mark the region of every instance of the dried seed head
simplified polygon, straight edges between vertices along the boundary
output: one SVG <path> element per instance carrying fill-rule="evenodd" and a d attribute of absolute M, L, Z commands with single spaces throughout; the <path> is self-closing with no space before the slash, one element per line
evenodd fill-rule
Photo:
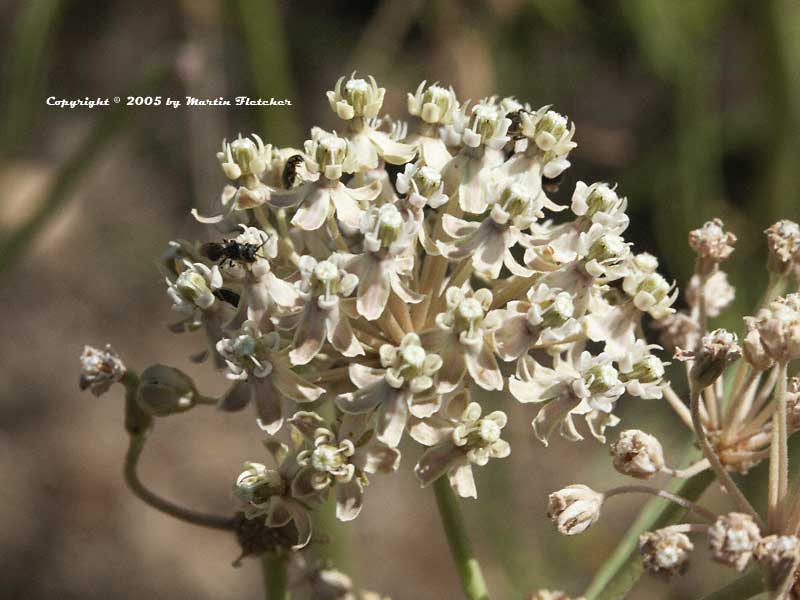
<path fill-rule="evenodd" d="M 81 367 L 79 386 L 82 391 L 88 389 L 96 396 L 100 396 L 110 388 L 112 384 L 120 381 L 125 374 L 126 369 L 119 356 L 110 345 L 106 345 L 104 351 L 90 346 L 85 346 L 80 359 Z"/>
<path fill-rule="evenodd" d="M 724 224 L 720 219 L 716 218 L 706 223 L 700 228 L 689 232 L 689 245 L 698 254 L 697 274 L 702 275 L 710 275 L 716 269 L 717 265 L 727 259 L 733 251 L 737 238 L 733 233 L 724 231 Z"/>
<path fill-rule="evenodd" d="M 768 253 L 767 266 L 770 272 L 780 275 L 786 275 L 790 270 L 793 263 L 800 263 L 800 227 L 797 223 L 787 220 L 781 220 L 774 224 L 765 231 L 767 237 Z"/>
<path fill-rule="evenodd" d="M 739 513 L 730 513 L 720 516 L 709 529 L 708 534 L 709 544 L 714 560 L 723 564 L 734 567 L 739 573 L 746 567 L 761 537 L 759 529 L 750 515 Z"/>
<path fill-rule="evenodd" d="M 597 492 L 585 485 L 575 484 L 566 487 L 549 495 L 549 502 L 547 515 L 556 526 L 560 533 L 567 535 L 575 535 L 581 533 L 598 520 L 604 498 L 603 494 Z"/>
<path fill-rule="evenodd" d="M 780 589 L 785 583 L 787 578 L 792 576 L 800 559 L 800 541 L 796 536 L 782 535 L 771 535 L 761 539 L 754 550 L 754 557 L 760 564 L 763 570 L 766 588 L 770 590 Z"/>
<path fill-rule="evenodd" d="M 670 578 L 676 574 L 681 575 L 685 573 L 688 568 L 689 553 L 695 548 L 687 535 L 669 527 L 652 532 L 648 532 L 641 535 L 639 541 L 639 550 L 642 556 L 644 568 L 649 574 L 666 579 Z"/>
<path fill-rule="evenodd" d="M 695 360 L 689 376 L 701 390 L 715 381 L 723 372 L 727 366 L 741 357 L 742 353 L 736 334 L 723 329 L 717 329 L 702 337 L 698 351 L 693 351 L 678 349 L 674 357 L 680 361 Z"/>
<path fill-rule="evenodd" d="M 756 317 L 756 326 L 760 335 L 762 344 L 767 354 L 777 362 L 787 362 L 800 358 L 800 293 L 796 292 L 776 299 L 766 308 L 761 310 Z"/>
<path fill-rule="evenodd" d="M 648 479 L 660 471 L 664 466 L 663 448 L 657 438 L 639 430 L 626 430 L 621 433 L 619 439 L 611 445 L 610 449 L 615 469 L 622 474 L 641 479 Z"/>

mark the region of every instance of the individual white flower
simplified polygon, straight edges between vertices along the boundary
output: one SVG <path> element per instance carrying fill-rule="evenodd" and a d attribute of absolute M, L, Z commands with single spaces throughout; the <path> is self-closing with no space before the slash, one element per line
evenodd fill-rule
<path fill-rule="evenodd" d="M 642 534 L 639 540 L 639 550 L 642 558 L 645 571 L 652 575 L 665 579 L 669 579 L 675 575 L 683 575 L 689 567 L 689 554 L 694 548 L 693 544 L 685 534 L 673 527 L 667 527 L 662 529 Z"/>
<path fill-rule="evenodd" d="M 651 349 L 662 349 L 656 345 L 648 345 L 643 339 L 637 339 L 633 345 L 628 347 L 627 351 L 619 357 L 618 361 L 621 381 L 625 383 L 628 394 L 644 399 L 657 399 L 662 397 L 662 391 L 663 377 L 665 373 L 664 363 L 657 357 L 652 354 Z"/>
<path fill-rule="evenodd" d="M 430 417 L 441 407 L 441 396 L 436 393 L 435 378 L 442 366 L 442 358 L 423 347 L 418 334 L 408 333 L 397 347 L 387 344 L 381 346 L 379 352 L 382 369 L 374 369 L 352 362 L 349 367 L 350 380 L 357 387 L 356 391 L 339 395 L 336 399 L 337 405 L 343 412 L 354 415 L 375 413 L 376 433 L 379 441 L 395 448 L 400 442 L 410 414 L 418 418 Z"/>
<path fill-rule="evenodd" d="M 280 550 L 298 550 L 308 545 L 312 538 L 311 503 L 317 504 L 323 500 L 323 493 L 313 497 L 306 497 L 301 501 L 292 495 L 292 483 L 301 467 L 297 461 L 299 448 L 289 448 L 275 438 L 270 436 L 264 442 L 265 447 L 272 457 L 277 467 L 273 470 L 258 462 L 244 462 L 245 470 L 238 476 L 233 487 L 234 494 L 242 505 L 242 513 L 247 521 L 258 519 L 263 521 L 264 526 L 275 530 L 274 535 L 269 536 L 272 544 L 277 544 Z M 256 548 L 253 553 L 264 550 Z M 245 553 L 249 552 L 245 546 Z"/>
<path fill-rule="evenodd" d="M 347 187 L 340 180 L 343 174 L 356 172 L 358 166 L 354 161 L 350 141 L 333 133 L 329 133 L 319 128 L 313 128 L 311 139 L 305 142 L 305 164 L 310 174 L 309 179 L 294 195 L 272 197 L 271 205 L 278 208 L 298 207 L 291 223 L 306 231 L 318 230 L 333 213 L 346 234 L 356 230 L 368 203 L 376 199 L 381 191 L 381 181 L 374 181 L 365 186 L 354 188 Z"/>
<path fill-rule="evenodd" d="M 625 390 L 625 386 L 619 379 L 619 373 L 613 366 L 611 356 L 605 353 L 594 356 L 585 350 L 574 364 L 556 357 L 553 369 L 540 365 L 527 356 L 517 364 L 517 374 L 509 379 L 509 390 L 516 399 L 524 403 L 540 403 L 542 407 L 532 423 L 536 437 L 545 444 L 556 429 L 568 440 L 575 441 L 582 439 L 573 422 L 573 416 L 580 415 L 585 417 L 593 437 L 604 443 L 603 431 L 606 427 L 615 425 L 620 421 L 612 412 L 616 401 Z"/>
<path fill-rule="evenodd" d="M 418 117 L 426 123 L 434 125 L 446 125 L 452 122 L 453 114 L 458 108 L 458 102 L 452 88 L 445 88 L 435 83 L 426 87 L 426 81 L 422 81 L 414 94 L 408 93 L 408 112 L 412 115 Z"/>
<path fill-rule="evenodd" d="M 272 271 L 270 261 L 278 256 L 278 239 L 275 233 L 267 233 L 260 229 L 241 224 L 242 233 L 234 239 L 235 243 L 259 247 L 254 262 L 241 261 L 226 265 L 223 269 L 227 277 L 243 286 L 237 312 L 228 325 L 228 329 L 235 329 L 248 320 L 258 323 L 260 327 L 267 329 L 271 327 L 270 319 L 276 312 L 278 307 L 287 308 L 295 306 L 298 300 L 298 292 L 292 284 L 278 277 Z"/>
<path fill-rule="evenodd" d="M 452 88 L 446 89 L 436 84 L 427 87 L 424 80 L 414 94 L 408 94 L 408 110 L 410 114 L 417 117 L 422 121 L 420 131 L 410 136 L 407 143 L 414 143 L 418 151 L 420 162 L 440 171 L 452 157 L 439 134 L 439 127 L 452 124 L 455 118 L 459 113 L 459 105 Z"/>
<path fill-rule="evenodd" d="M 300 312 L 283 319 L 282 327 L 295 331 L 292 347 L 289 356 L 293 364 L 298 365 L 308 364 L 320 351 L 326 339 L 338 351 L 346 358 L 364 354 L 364 350 L 353 331 L 348 316 L 342 306 L 341 300 L 352 294 L 358 283 L 358 277 L 343 270 L 344 257 L 335 253 L 321 262 L 308 255 L 300 257 L 298 267 L 302 279 L 295 284 L 305 304 Z"/>
<path fill-rule="evenodd" d="M 420 303 L 424 297 L 411 289 L 406 282 L 414 266 L 414 257 L 405 252 L 414 240 L 416 223 L 404 221 L 401 212 L 393 205 L 384 205 L 379 208 L 373 207 L 364 214 L 360 228 L 363 238 L 364 252 L 356 255 L 350 254 L 346 256 L 344 268 L 358 277 L 357 300 L 356 307 L 359 314 L 369 321 L 377 319 L 383 314 L 392 293 L 405 303 Z"/>
<path fill-rule="evenodd" d="M 304 439 L 304 449 L 296 456 L 300 467 L 292 482 L 293 495 L 298 498 L 317 497 L 335 487 L 337 519 L 349 522 L 357 517 L 363 505 L 364 488 L 369 482 L 368 475 L 378 473 L 392 473 L 398 469 L 401 452 L 374 439 L 366 427 L 367 419 L 348 416 L 340 422 L 329 425 L 315 412 L 298 412 L 289 421 Z"/>
<path fill-rule="evenodd" d="M 746 567 L 761 538 L 760 530 L 751 516 L 747 514 L 733 512 L 719 517 L 709 529 L 708 534 L 709 545 L 714 560 L 723 564 L 734 567 L 739 572 L 743 571 Z"/>
<path fill-rule="evenodd" d="M 540 283 L 527 290 L 527 301 L 512 301 L 507 304 L 500 326 L 494 333 L 496 351 L 502 359 L 508 361 L 518 359 L 527 353 L 529 349 L 538 345 L 546 347 L 558 346 L 566 340 L 580 335 L 583 330 L 580 321 L 574 318 L 575 308 L 571 294 L 551 287 L 544 283 Z"/>
<path fill-rule="evenodd" d="M 326 93 L 331 108 L 341 120 L 350 120 L 354 118 L 376 118 L 384 102 L 385 88 L 379 87 L 373 76 L 369 76 L 367 80 L 356 78 L 354 73 L 345 81 L 344 75 L 337 80 L 334 90 Z"/>
<path fill-rule="evenodd" d="M 217 265 L 210 267 L 202 263 L 194 263 L 184 260 L 185 269 L 179 273 L 174 281 L 167 277 L 166 282 L 168 287 L 167 293 L 174 302 L 172 309 L 184 315 L 192 315 L 197 310 L 209 310 L 217 300 L 213 292 L 222 287 L 222 276 Z"/>
<path fill-rule="evenodd" d="M 105 349 L 102 350 L 86 345 L 80 357 L 81 370 L 79 381 L 79 386 L 81 390 L 89 389 L 92 394 L 99 397 L 107 391 L 113 384 L 121 381 L 126 372 L 126 368 L 119 356 L 110 345 L 106 345 Z"/>
<path fill-rule="evenodd" d="M 547 515 L 556 526 L 559 532 L 565 535 L 576 535 L 582 533 L 598 520 L 604 499 L 603 495 L 582 484 L 574 484 L 550 494 L 548 498 L 548 508 Z"/>
<path fill-rule="evenodd" d="M 627 199 L 619 197 L 614 189 L 604 183 L 595 183 L 589 186 L 579 180 L 572 197 L 571 206 L 573 213 L 587 220 L 604 225 L 607 229 L 616 233 L 620 233 L 628 227 L 629 219 L 626 213 Z"/>
<path fill-rule="evenodd" d="M 262 175 L 266 168 L 271 155 L 271 145 L 265 145 L 259 136 L 253 134 L 253 140 L 240 136 L 231 143 L 223 140 L 222 151 L 217 153 L 217 157 L 227 177 L 232 180 L 236 180 L 243 176 L 252 175 L 258 177 Z"/>
<path fill-rule="evenodd" d="M 500 311 L 488 312 L 492 302 L 492 293 L 487 289 L 471 290 L 452 287 L 445 292 L 447 310 L 436 316 L 436 329 L 423 334 L 426 345 L 442 356 L 444 366 L 439 374 L 439 393 L 448 393 L 456 389 L 467 375 L 480 387 L 487 390 L 503 390 L 503 377 L 495 357 L 493 347 L 492 333 L 500 324 Z"/>
<path fill-rule="evenodd" d="M 492 279 L 497 279 L 504 264 L 513 275 L 528 277 L 533 274 L 515 260 L 510 249 L 517 244 L 521 237 L 521 230 L 527 228 L 537 218 L 544 216 L 541 210 L 541 204 L 528 194 L 526 189 L 513 184 L 493 192 L 491 210 L 487 218 L 480 222 L 461 220 L 449 214 L 442 215 L 442 228 L 453 240 L 448 242 L 437 240 L 437 248 L 441 254 L 451 260 L 461 260 L 470 256 L 475 271 Z"/>
<path fill-rule="evenodd" d="M 613 464 L 615 469 L 622 474 L 641 479 L 649 479 L 661 471 L 665 466 L 662 444 L 653 436 L 639 430 L 626 430 L 621 433 L 617 441 L 610 446 L 610 451 L 613 458 Z"/>
<path fill-rule="evenodd" d="M 431 237 L 430 227 L 426 220 L 425 207 L 436 209 L 447 203 L 448 197 L 443 192 L 444 185 L 440 171 L 422 163 L 407 163 L 403 172 L 398 174 L 396 180 L 397 193 L 401 196 L 393 201 L 406 223 L 413 223 L 416 234 L 425 252 L 429 255 L 437 255 L 439 251 Z"/>
<path fill-rule="evenodd" d="M 239 331 L 219 341 L 216 348 L 227 364 L 226 377 L 235 382 L 220 402 L 220 408 L 229 411 L 240 410 L 251 401 L 256 405 L 260 426 L 270 435 L 275 434 L 282 427 L 284 414 L 292 412 L 296 403 L 314 402 L 326 391 L 310 383 L 292 371 L 286 352 L 279 349 L 280 338 L 277 332 L 262 334 L 255 322 L 249 321 L 244 323 Z"/>
<path fill-rule="evenodd" d="M 662 319 L 675 312 L 671 305 L 677 300 L 678 291 L 674 284 L 670 285 L 659 273 L 648 273 L 634 272 L 625 277 L 623 281 L 623 289 L 633 300 L 634 305 L 640 310 L 648 313 L 656 320 Z"/>
<path fill-rule="evenodd" d="M 491 458 L 504 458 L 510 455 L 510 445 L 500 437 L 507 422 L 507 415 L 501 411 L 495 411 L 483 417 L 479 403 L 468 401 L 468 393 L 462 393 L 448 403 L 446 411 L 423 420 L 417 421 L 410 427 L 410 434 L 418 442 L 429 447 L 420 458 L 415 468 L 415 475 L 424 487 L 446 474 L 452 486 L 459 496 L 478 498 L 471 466 L 485 466 Z"/>

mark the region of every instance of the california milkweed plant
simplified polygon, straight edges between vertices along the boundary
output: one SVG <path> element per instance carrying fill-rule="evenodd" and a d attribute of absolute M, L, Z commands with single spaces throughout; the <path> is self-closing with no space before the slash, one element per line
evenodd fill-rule
<path fill-rule="evenodd" d="M 627 200 L 606 183 L 577 183 L 569 206 L 558 205 L 547 196 L 568 166 L 576 127 L 548 106 L 537 110 L 512 98 L 489 97 L 475 104 L 459 102 L 452 89 L 423 83 L 407 98 L 412 125 L 380 115 L 385 89 L 354 76 L 341 78 L 326 96 L 341 125 L 334 133 L 315 127 L 301 149 L 272 147 L 256 135 L 224 141 L 217 157 L 227 179 L 216 215 L 194 217 L 212 227 L 211 243 L 171 242 L 161 264 L 169 298 L 178 317 L 171 330 L 202 335 L 206 349 L 191 358 L 217 369 L 231 384 L 222 398 L 205 397 L 183 371 L 156 363 L 137 374 L 111 349 L 85 348 L 80 384 L 100 396 L 116 381 L 126 388 L 126 425 L 131 438 L 125 473 L 131 489 L 152 506 L 185 521 L 236 533 L 244 556 L 259 555 L 268 571 L 268 597 L 356 598 L 350 578 L 307 557 L 309 545 L 326 534 L 312 530 L 312 513 L 331 496 L 340 521 L 357 519 L 371 479 L 401 469 L 400 441 L 410 437 L 419 449 L 406 459 L 422 486 L 432 485 L 466 597 L 489 598 L 478 561 L 472 554 L 456 498 L 478 498 L 473 472 L 511 454 L 504 436 L 506 401 L 531 404 L 532 433 L 546 445 L 555 433 L 575 442 L 588 435 L 601 442 L 619 422 L 614 410 L 623 396 L 645 401 L 665 398 L 698 434 L 706 455 L 687 474 L 711 468 L 739 504 L 727 472 L 749 468 L 786 440 L 787 426 L 770 426 L 767 407 L 778 406 L 775 415 L 787 415 L 786 362 L 798 356 L 798 306 L 794 295 L 775 300 L 749 322 L 744 354 L 751 354 L 724 413 L 719 375 L 741 353 L 734 334 L 705 331 L 706 320 L 730 301 L 733 293 L 718 266 L 734 242 L 716 221 L 693 234 L 699 255 L 697 275 L 690 286 L 692 314 L 675 313 L 676 287 L 659 274 L 655 256 L 636 252 L 625 239 Z M 203 515 L 160 498 L 138 479 L 136 465 L 156 419 L 188 411 L 199 404 L 212 404 L 222 411 L 249 411 L 264 434 L 265 457 L 256 450 L 233 485 L 238 504 L 231 516 Z M 728 562 L 737 568 L 748 561 L 732 553 L 731 530 L 762 542 L 751 550 L 766 556 L 767 533 L 795 535 L 797 517 L 786 508 L 766 526 L 745 505 L 719 519 L 708 529 Z M 572 486 L 550 496 L 550 514 L 563 533 L 579 533 L 597 519 L 602 502 L 622 489 L 601 494 L 585 486 Z M 642 432 L 627 429 L 612 446 L 615 466 L 640 479 L 659 472 L 688 475 L 666 466 L 658 440 Z M 662 574 L 680 570 L 696 524 L 655 532 L 641 543 L 648 570 Z M 665 381 L 662 348 L 645 340 L 643 316 L 681 349 L 693 387 L 688 407 Z M 770 281 L 772 293 L 798 263 L 798 226 L 784 221 L 769 235 L 782 243 L 783 273 Z M 471 396 L 476 387 L 496 393 L 483 406 Z M 761 380 L 778 389 L 774 402 L 765 401 Z M 785 589 L 785 580 L 767 568 L 775 586 Z M 535 598 L 567 597 L 561 593 L 540 591 Z M 675 562 L 665 565 L 666 546 Z M 775 504 L 783 502 L 781 482 Z"/>

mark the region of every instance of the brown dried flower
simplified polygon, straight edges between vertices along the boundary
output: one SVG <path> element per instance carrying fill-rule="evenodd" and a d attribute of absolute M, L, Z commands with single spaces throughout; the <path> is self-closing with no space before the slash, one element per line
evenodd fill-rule
<path fill-rule="evenodd" d="M 708 531 L 709 546 L 715 561 L 733 567 L 740 572 L 746 567 L 761 537 L 759 529 L 751 516 L 746 514 L 736 512 L 720 516 Z"/>
<path fill-rule="evenodd" d="M 668 579 L 677 574 L 682 576 L 687 570 L 689 565 L 688 561 L 690 552 L 695 548 L 688 536 L 672 527 L 666 528 L 642 534 L 639 541 L 639 549 L 642 556 L 644 568 L 650 574 L 661 578 Z"/>

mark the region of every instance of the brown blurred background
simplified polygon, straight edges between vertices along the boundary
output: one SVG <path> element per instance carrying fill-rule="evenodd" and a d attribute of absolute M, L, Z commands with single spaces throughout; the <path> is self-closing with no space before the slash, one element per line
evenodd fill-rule
<path fill-rule="evenodd" d="M 84 343 L 112 343 L 132 368 L 163 361 L 193 373 L 206 393 L 222 392 L 223 377 L 190 364 L 187 357 L 203 345 L 199 337 L 171 335 L 163 326 L 173 318 L 155 263 L 170 238 L 206 239 L 208 233 L 190 218 L 189 209 L 213 207 L 224 181 L 214 155 L 222 138 L 253 131 L 277 145 L 301 145 L 311 125 L 337 126 L 323 93 L 344 73 L 373 74 L 388 91 L 384 111 L 404 117 L 406 96 L 423 78 L 453 85 L 462 100 L 500 93 L 539 105 L 550 104 L 576 121 L 578 147 L 559 196 L 566 202 L 576 180 L 617 182 L 630 203 L 630 240 L 661 257 L 664 272 L 682 284 L 692 271 L 685 233 L 718 214 L 741 239 L 729 269 L 738 292 L 736 305 L 718 322 L 735 327 L 766 281 L 761 231 L 778 217 L 800 218 L 800 4 L 794 0 L 552 0 L 216 1 L 0 1 L 2 88 L 0 92 L 0 332 L 0 598 L 260 598 L 260 573 L 255 561 L 235 570 L 236 543 L 217 532 L 197 530 L 155 512 L 128 494 L 120 473 L 126 445 L 119 389 L 99 399 L 77 391 L 78 356 Z M 464 504 L 495 598 L 520 598 L 537 587 L 558 587 L 577 595 L 638 512 L 641 500 L 618 501 L 587 535 L 562 540 L 544 518 L 546 493 L 578 480 L 601 488 L 623 482 L 597 443 L 538 445 L 529 429 L 534 410 L 500 396 L 486 401 L 511 413 L 512 457 L 478 471 L 479 501 Z M 363 585 L 402 600 L 457 599 L 457 583 L 429 491 L 418 488 L 410 472 L 418 451 L 409 445 L 400 474 L 374 480 L 358 521 L 332 529 L 333 544 L 318 547 Z M 203 408 L 159 422 L 143 458 L 142 476 L 156 491 L 194 507 L 221 512 L 231 509 L 230 485 L 244 459 L 265 460 L 250 414 L 229 415 Z M 128 95 L 290 98 L 292 107 L 59 109 L 45 106 L 45 98 Z M 732 573 L 711 564 L 699 542 L 692 573 L 668 585 L 643 579 L 629 598 L 695 598 L 718 587 Z M 676 463 L 687 441 L 678 420 L 660 402 L 623 401 L 622 419 L 661 436 Z"/>

